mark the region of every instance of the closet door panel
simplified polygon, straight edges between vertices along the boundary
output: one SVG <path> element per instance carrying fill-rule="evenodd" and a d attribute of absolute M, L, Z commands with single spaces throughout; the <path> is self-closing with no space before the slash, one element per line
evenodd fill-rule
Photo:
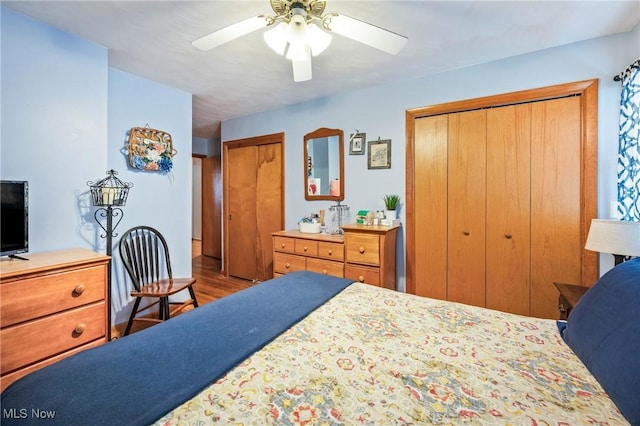
<path fill-rule="evenodd" d="M 487 197 L 486 246 L 487 250 L 486 279 L 486 307 L 516 314 L 529 315 L 530 261 L 530 137 L 531 106 L 527 104 L 491 109 L 487 111 Z"/>
<path fill-rule="evenodd" d="M 485 228 L 486 204 L 486 110 L 480 110 L 449 114 L 448 179 L 448 289 L 447 299 L 454 301 L 480 306 L 485 306 Z"/>
<path fill-rule="evenodd" d="M 414 149 L 415 163 L 415 222 L 415 294 L 440 299 L 446 299 L 447 277 L 447 157 L 448 122 L 447 114 L 417 119 L 415 123 L 416 132 Z"/>
<path fill-rule="evenodd" d="M 257 190 L 256 169 L 258 154 L 258 148 L 254 146 L 249 146 L 228 150 L 228 161 L 235 166 L 229 168 L 227 173 L 229 192 L 234 195 L 228 199 L 228 207 L 227 228 L 230 236 L 229 243 L 228 275 L 249 280 L 256 278 L 258 269 L 255 259 L 257 252 L 257 242 L 256 235 L 258 231 L 256 222 L 257 206 Z"/>
<path fill-rule="evenodd" d="M 532 157 L 531 187 L 532 219 L 531 226 L 532 238 L 531 269 L 532 273 L 531 294 L 531 316 L 557 318 L 557 292 L 552 285 L 554 281 L 577 284 L 581 283 L 581 228 L 581 128 L 580 95 L 541 102 L 532 103 Z"/>

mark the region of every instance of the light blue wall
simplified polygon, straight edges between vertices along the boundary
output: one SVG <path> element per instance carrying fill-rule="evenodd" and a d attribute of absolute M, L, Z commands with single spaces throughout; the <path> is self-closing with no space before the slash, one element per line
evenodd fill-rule
<path fill-rule="evenodd" d="M 610 205 L 616 198 L 617 122 L 620 86 L 611 79 L 640 55 L 640 31 L 637 25 L 633 32 L 595 39 L 423 78 L 386 85 L 330 97 L 288 107 L 224 121 L 222 125 L 222 142 L 285 131 L 286 139 L 285 177 L 286 228 L 294 228 L 299 218 L 313 211 L 327 208 L 331 202 L 305 202 L 302 182 L 303 174 L 303 135 L 320 127 L 341 128 L 347 135 L 355 131 L 366 132 L 367 140 L 392 139 L 392 169 L 367 170 L 367 156 L 350 156 L 345 146 L 345 203 L 351 207 L 352 214 L 361 209 L 377 210 L 385 208 L 380 197 L 387 193 L 401 194 L 405 200 L 405 110 L 412 108 L 588 79 L 599 79 L 599 216 L 609 217 Z M 399 241 L 398 263 L 399 289 L 405 289 L 405 261 L 404 234 Z M 612 263 L 611 256 L 602 257 L 601 269 L 608 269 Z M 398 216 L 405 222 L 405 212 L 402 206 Z"/>
<path fill-rule="evenodd" d="M 30 182 L 30 253 L 77 247 L 105 252 L 105 241 L 95 223 L 89 199 L 87 182 L 102 179 L 108 169 L 116 169 L 123 181 L 134 183 L 117 233 L 137 224 L 150 224 L 164 232 L 172 248 L 172 266 L 176 275 L 191 274 L 191 95 L 108 67 L 108 58 L 106 49 L 1 7 L 1 105 L 0 178 L 5 179 L 24 179 Z M 128 168 L 125 150 L 129 128 L 146 125 L 170 132 L 178 154 L 174 158 L 174 172 L 168 175 L 132 171 Z M 119 291 L 123 280 L 122 268 L 115 248 L 113 301 L 114 323 L 122 322 L 129 312 L 123 306 L 124 296 Z"/>
<path fill-rule="evenodd" d="M 29 216 L 30 252 L 37 252 L 76 247 L 94 248 L 95 240 L 84 232 L 82 225 L 88 216 L 79 194 L 88 190 L 86 182 L 102 174 L 107 167 L 107 49 L 70 35 L 4 8 L 0 8 L 2 14 L 1 39 L 1 80 L 2 96 L 1 163 L 0 172 L 2 179 L 28 180 L 30 185 L 30 207 Z"/>
<path fill-rule="evenodd" d="M 109 67 L 108 150 L 109 167 L 118 170 L 120 180 L 133 183 L 118 231 L 124 231 L 136 225 L 149 225 L 159 230 L 165 237 L 171 250 L 171 257 L 174 276 L 189 276 L 191 272 L 191 227 L 192 163 L 191 156 L 192 134 L 192 103 L 191 94 Z M 171 134 L 174 148 L 178 152 L 173 158 L 173 171 L 167 174 L 140 171 L 129 167 L 127 153 L 122 151 L 128 145 L 129 131 L 132 127 L 143 127 L 148 124 L 152 128 L 163 130 Z M 116 247 L 114 247 L 114 273 L 112 287 L 112 306 L 116 315 L 115 324 L 126 321 L 130 311 L 126 306 L 128 294 L 124 273 Z"/>
<path fill-rule="evenodd" d="M 198 154 L 206 156 L 210 155 L 208 151 L 209 151 L 209 146 L 210 144 L 208 140 L 204 138 L 200 138 L 194 137 L 192 139 L 192 151 L 194 154 Z"/>

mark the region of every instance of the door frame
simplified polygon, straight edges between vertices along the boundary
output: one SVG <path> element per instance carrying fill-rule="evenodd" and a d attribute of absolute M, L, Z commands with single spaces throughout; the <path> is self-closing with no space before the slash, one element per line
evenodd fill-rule
<path fill-rule="evenodd" d="M 278 143 L 280 145 L 282 189 L 281 194 L 281 218 L 280 229 L 284 229 L 285 195 L 285 132 L 281 132 L 271 134 L 246 138 L 223 142 L 222 147 L 223 205 L 223 261 L 222 263 L 224 276 L 229 277 L 229 246 L 228 217 L 229 203 L 228 172 L 229 169 L 228 158 L 228 150 L 230 149 Z"/>
<path fill-rule="evenodd" d="M 415 275 L 415 225 L 417 217 L 414 207 L 414 196 L 415 186 L 414 177 L 416 165 L 414 161 L 415 121 L 420 118 L 463 111 L 532 102 L 577 95 L 581 96 L 581 124 L 582 140 L 581 163 L 581 204 L 580 221 L 582 254 L 581 259 L 582 270 L 581 275 L 581 286 L 589 286 L 598 279 L 598 254 L 584 249 L 591 220 L 597 217 L 598 129 L 598 79 L 591 79 L 582 81 L 556 85 L 490 96 L 409 109 L 406 110 L 405 118 L 406 136 L 406 229 L 406 292 L 414 294 L 416 290 Z"/>

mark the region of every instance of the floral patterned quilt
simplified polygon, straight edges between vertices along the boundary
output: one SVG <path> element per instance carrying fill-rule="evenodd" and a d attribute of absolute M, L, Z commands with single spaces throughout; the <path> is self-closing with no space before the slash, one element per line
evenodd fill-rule
<path fill-rule="evenodd" d="M 157 425 L 185 425 L 218 423 L 228 425 L 400 425 L 405 424 L 554 425 L 615 425 L 628 424 L 596 381 L 560 337 L 555 321 L 521 316 L 382 289 L 364 284 L 354 283 L 192 399 L 157 421 Z"/>

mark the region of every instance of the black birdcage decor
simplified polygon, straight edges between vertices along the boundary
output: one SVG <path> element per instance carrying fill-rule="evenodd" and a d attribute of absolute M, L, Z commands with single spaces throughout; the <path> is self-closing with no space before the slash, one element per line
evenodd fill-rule
<path fill-rule="evenodd" d="M 107 177 L 95 183 L 91 182 L 88 182 L 91 191 L 92 205 L 100 207 L 113 206 L 125 206 L 129 190 L 133 185 L 133 183 L 126 183 L 115 177 L 118 173 L 113 169 L 106 172 L 107 173 Z"/>
<path fill-rule="evenodd" d="M 107 177 L 95 183 L 90 181 L 86 183 L 90 186 L 91 197 L 93 206 L 98 207 L 94 213 L 94 217 L 97 223 L 104 232 L 101 237 L 106 239 L 106 254 L 111 257 L 113 242 L 113 238 L 118 236 L 114 231 L 122 219 L 123 212 L 120 206 L 125 206 L 129 190 L 134 184 L 123 182 L 116 177 L 117 172 L 113 169 L 106 172 Z M 111 341 L 111 308 L 107 309 L 107 339 Z M 111 298 L 111 263 L 108 268 L 107 285 L 107 295 Z"/>

